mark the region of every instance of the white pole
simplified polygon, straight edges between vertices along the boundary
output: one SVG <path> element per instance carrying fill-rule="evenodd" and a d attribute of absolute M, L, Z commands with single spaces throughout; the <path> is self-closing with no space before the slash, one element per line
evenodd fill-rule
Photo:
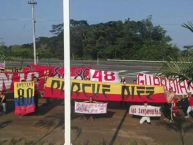
<path fill-rule="evenodd" d="M 36 57 L 36 48 L 35 35 L 35 24 L 34 11 L 34 4 L 32 4 L 32 22 L 33 36 L 33 40 L 34 54 L 34 64 L 36 65 L 37 64 Z M 32 1 L 32 3 L 34 3 L 33 0 Z"/>
<path fill-rule="evenodd" d="M 37 63 L 36 61 L 37 65 L 39 63 L 39 59 L 38 56 L 39 56 L 37 51 Z"/>
<path fill-rule="evenodd" d="M 63 0 L 63 11 L 64 29 L 64 59 L 65 77 L 64 76 L 65 84 L 65 104 L 64 102 L 65 108 L 65 117 L 64 115 L 65 121 L 65 145 L 71 145 L 71 103 L 70 86 L 71 86 L 70 81 L 70 23 L 69 0 Z"/>

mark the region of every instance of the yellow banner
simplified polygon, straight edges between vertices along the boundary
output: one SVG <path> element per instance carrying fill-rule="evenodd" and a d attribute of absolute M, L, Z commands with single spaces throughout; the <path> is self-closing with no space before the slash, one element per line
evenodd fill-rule
<path fill-rule="evenodd" d="M 99 93 L 99 94 L 104 92 L 104 90 L 108 90 L 106 92 L 106 94 L 120 94 L 124 88 L 124 94 L 127 95 L 129 90 L 130 94 L 137 95 L 140 93 L 143 95 L 147 95 L 151 93 L 156 94 L 164 93 L 164 91 L 163 86 L 157 86 L 145 85 L 127 84 L 115 83 L 99 82 L 93 81 L 75 80 L 71 80 L 71 89 L 74 91 L 78 90 L 80 92 L 93 93 L 93 91 Z M 54 89 L 59 89 L 64 90 L 64 83 L 63 81 L 64 79 L 49 77 L 51 78 L 48 78 L 46 83 L 46 87 Z"/>
<path fill-rule="evenodd" d="M 32 81 L 29 81 L 25 82 L 15 82 L 14 85 L 14 98 L 23 97 L 25 98 L 30 97 L 34 97 L 34 82 Z"/>
<path fill-rule="evenodd" d="M 90 97 L 92 97 L 96 100 L 111 101 L 116 101 L 137 102 L 142 102 L 161 103 L 165 103 L 166 101 L 164 90 L 163 86 L 138 85 L 134 84 L 111 83 L 107 82 L 97 82 L 93 81 L 77 80 L 71 80 L 71 85 L 69 86 L 71 89 L 71 99 L 75 99 L 86 100 Z M 44 97 L 63 98 L 64 96 L 64 81 L 63 79 L 55 78 L 48 78 L 46 84 L 44 93 Z"/>

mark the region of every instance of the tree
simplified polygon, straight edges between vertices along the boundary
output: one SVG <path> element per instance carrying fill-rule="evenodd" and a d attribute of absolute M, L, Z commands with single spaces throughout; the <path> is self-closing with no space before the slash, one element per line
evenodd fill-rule
<path fill-rule="evenodd" d="M 187 53 L 188 58 L 192 52 L 193 45 L 187 45 L 183 47 L 186 48 L 185 53 L 186 55 Z"/>
<path fill-rule="evenodd" d="M 188 21 L 187 25 L 186 23 L 182 24 L 182 27 L 189 29 L 192 33 L 193 31 L 193 23 L 190 21 Z"/>
<path fill-rule="evenodd" d="M 63 30 L 63 24 L 58 24 L 56 25 L 52 25 L 52 30 L 49 31 L 54 35 L 57 35 L 61 33 Z"/>
<path fill-rule="evenodd" d="M 1 45 L 0 48 L 0 59 L 4 61 L 5 63 L 5 59 L 6 60 L 10 59 L 11 53 L 10 49 L 6 46 L 5 45 Z"/>
<path fill-rule="evenodd" d="M 192 62 L 188 62 L 187 60 L 178 61 L 174 61 L 171 57 L 170 59 L 171 60 L 163 63 L 163 66 L 160 70 L 161 73 L 157 75 L 162 76 L 169 78 L 179 79 L 179 81 L 181 81 L 188 80 L 189 84 L 188 82 L 189 86 L 192 81 L 193 83 L 193 60 Z"/>
<path fill-rule="evenodd" d="M 85 26 L 89 26 L 88 22 L 86 20 L 82 20 L 78 21 L 72 19 L 71 18 L 70 23 L 71 28 L 73 28 Z"/>
<path fill-rule="evenodd" d="M 172 40 L 170 36 L 166 35 L 166 31 L 160 26 L 154 26 L 150 18 L 144 19 L 140 21 L 134 21 L 129 18 L 124 21 L 111 21 L 104 23 L 95 24 L 89 25 L 86 20 L 79 20 L 81 21 L 74 20 L 70 20 L 71 45 L 71 49 L 72 55 L 79 59 L 97 59 L 97 55 L 103 59 L 111 58 L 115 58 L 115 54 L 117 59 L 134 59 L 157 60 L 167 60 L 166 55 L 176 59 L 180 56 L 180 51 L 177 46 L 169 44 Z M 50 32 L 54 35 L 50 38 L 44 37 L 40 37 L 36 39 L 37 51 L 41 58 L 56 58 L 63 59 L 63 24 L 53 24 Z M 25 51 L 29 50 L 30 54 L 25 57 L 31 57 L 31 52 L 33 55 L 33 43 L 29 44 L 24 44 L 21 46 L 11 46 L 12 55 L 15 57 L 20 57 L 22 52 L 22 47 Z"/>

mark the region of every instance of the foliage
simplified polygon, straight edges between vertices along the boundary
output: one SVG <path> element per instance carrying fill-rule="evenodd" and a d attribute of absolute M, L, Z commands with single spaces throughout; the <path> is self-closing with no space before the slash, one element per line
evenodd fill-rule
<path fill-rule="evenodd" d="M 184 55 L 184 56 L 189 57 L 193 52 L 192 47 L 193 49 L 193 45 L 187 45 L 183 47 L 187 50 L 185 50 L 183 51 Z"/>
<path fill-rule="evenodd" d="M 187 55 L 188 57 L 183 60 L 178 61 L 174 61 L 174 60 L 170 58 L 170 61 L 163 63 L 163 68 L 158 72 L 162 72 L 162 73 L 158 75 L 162 75 L 168 78 L 169 77 L 176 79 L 180 79 L 178 80 L 181 81 L 187 80 L 189 86 L 193 81 L 193 59 L 190 57 L 189 57 L 192 52 L 193 52 L 191 48 L 193 47 L 192 45 L 188 45 L 183 47 L 187 49 L 188 50 L 183 51 L 184 55 L 188 54 Z M 183 23 L 182 27 L 184 27 L 188 29 L 192 32 L 193 32 L 193 24 L 192 22 L 188 22 L 188 24 Z"/>
<path fill-rule="evenodd" d="M 162 76 L 169 78 L 179 79 L 179 81 L 181 81 L 188 80 L 189 84 L 188 82 L 189 86 L 192 81 L 193 83 L 193 60 L 186 60 L 188 59 L 183 60 L 175 61 L 171 58 L 169 59 L 171 60 L 163 63 L 163 67 L 159 70 L 160 74 L 157 75 Z"/>
<path fill-rule="evenodd" d="M 182 27 L 189 29 L 192 33 L 193 31 L 193 23 L 190 21 L 189 20 L 187 25 L 186 23 L 182 24 Z"/>
<path fill-rule="evenodd" d="M 193 52 L 192 48 L 193 46 L 193 45 L 188 45 L 183 47 L 186 48 L 185 52 L 184 50 L 182 54 L 185 54 L 183 55 L 189 57 Z M 187 25 L 186 23 L 182 24 L 182 28 L 183 27 L 191 31 L 192 33 L 193 31 L 193 23 L 190 21 L 188 21 Z"/>
<path fill-rule="evenodd" d="M 96 59 L 98 55 L 100 59 L 110 59 L 114 58 L 123 59 L 131 59 L 138 60 L 136 59 L 153 60 L 167 60 L 169 56 L 177 60 L 180 55 L 180 51 L 177 46 L 169 44 L 172 40 L 170 36 L 166 35 L 166 31 L 160 26 L 154 26 L 151 21 L 151 19 L 146 19 L 139 21 L 131 21 L 129 18 L 124 21 L 110 21 L 106 23 L 102 23 L 89 25 L 86 20 L 75 21 L 77 20 L 71 20 L 70 23 L 71 33 L 70 37 L 71 41 L 71 54 L 77 59 Z M 63 45 L 64 47 L 63 38 L 63 24 L 57 24 L 52 26 L 52 30 L 49 31 L 53 34 L 53 37 L 48 38 L 46 37 L 40 37 L 36 39 L 37 53 L 38 51 L 39 58 L 56 58 L 63 59 L 63 52 L 64 54 Z M 29 58 L 33 58 L 33 44 L 24 44 L 21 46 L 9 46 L 10 55 L 16 57 Z"/>
<path fill-rule="evenodd" d="M 60 24 L 56 25 L 52 25 L 52 30 L 50 30 L 51 33 L 55 35 L 56 35 L 60 34 L 63 30 L 63 24 Z"/>
<path fill-rule="evenodd" d="M 169 44 L 168 44 L 172 39 L 166 35 L 166 31 L 162 27 L 158 26 L 154 27 L 151 21 L 147 19 L 140 21 L 130 21 L 129 19 L 124 22 L 120 21 L 111 21 L 106 23 L 102 23 L 88 26 L 86 25 L 76 27 L 71 30 L 71 49 L 72 53 L 81 58 L 86 59 L 96 59 L 98 54 L 101 59 L 113 58 L 117 58 L 122 59 L 135 59 L 156 60 L 164 60 L 168 58 L 165 56 L 170 56 L 176 59 L 180 56 L 180 52 L 178 48 Z"/>
<path fill-rule="evenodd" d="M 0 47 L 0 58 L 1 62 L 5 61 L 6 60 L 10 60 L 11 59 L 10 56 L 10 49 L 8 48 L 6 47 L 8 46 L 2 45 Z"/>

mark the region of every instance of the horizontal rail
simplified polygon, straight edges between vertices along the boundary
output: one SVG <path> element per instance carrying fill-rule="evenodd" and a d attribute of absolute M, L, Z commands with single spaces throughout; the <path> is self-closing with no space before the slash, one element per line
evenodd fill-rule
<path fill-rule="evenodd" d="M 112 59 L 107 59 L 107 61 L 118 62 L 137 62 L 150 63 L 162 63 L 167 62 L 169 61 L 156 61 L 142 60 L 126 60 Z M 193 63 L 191 62 L 186 62 L 178 61 L 176 62 L 178 63 Z M 177 61 L 171 61 L 170 62 L 175 62 Z"/>
<path fill-rule="evenodd" d="M 112 59 L 107 59 L 107 61 L 111 61 L 120 62 L 144 62 L 149 63 L 147 62 L 152 63 L 159 63 L 168 62 L 166 61 L 155 61 L 141 60 L 126 60 Z"/>

